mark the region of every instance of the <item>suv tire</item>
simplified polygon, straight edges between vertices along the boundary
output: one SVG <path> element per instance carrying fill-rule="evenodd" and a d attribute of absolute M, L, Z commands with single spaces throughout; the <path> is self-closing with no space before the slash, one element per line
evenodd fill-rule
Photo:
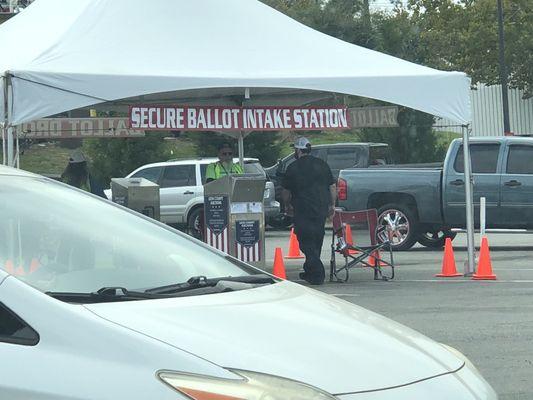
<path fill-rule="evenodd" d="M 189 235 L 201 240 L 203 239 L 203 223 L 201 220 L 203 212 L 202 207 L 195 207 L 189 214 L 187 220 L 187 227 Z"/>

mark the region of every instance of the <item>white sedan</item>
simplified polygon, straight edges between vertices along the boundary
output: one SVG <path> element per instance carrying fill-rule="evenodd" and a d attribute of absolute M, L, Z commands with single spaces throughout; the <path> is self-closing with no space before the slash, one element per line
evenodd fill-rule
<path fill-rule="evenodd" d="M 404 326 L 344 301 L 287 281 L 281 281 L 206 246 L 168 227 L 126 209 L 51 180 L 0 166 L 0 398 L 8 400 L 177 400 L 327 400 L 494 400 L 497 395 L 467 359 L 455 350 L 435 342 Z"/>

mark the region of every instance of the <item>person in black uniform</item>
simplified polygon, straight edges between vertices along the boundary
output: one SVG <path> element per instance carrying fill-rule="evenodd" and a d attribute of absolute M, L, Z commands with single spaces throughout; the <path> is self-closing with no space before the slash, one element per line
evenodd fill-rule
<path fill-rule="evenodd" d="M 293 215 L 294 231 L 297 236 L 301 251 L 305 254 L 304 272 L 299 277 L 314 285 L 323 284 L 325 277 L 324 266 L 320 258 L 325 231 L 325 222 L 327 217 L 333 216 L 336 197 L 336 183 L 328 164 L 324 161 L 311 155 L 311 144 L 307 138 L 301 137 L 294 142 L 295 161 L 287 169 L 282 181 L 283 191 L 282 196 L 288 215 Z"/>

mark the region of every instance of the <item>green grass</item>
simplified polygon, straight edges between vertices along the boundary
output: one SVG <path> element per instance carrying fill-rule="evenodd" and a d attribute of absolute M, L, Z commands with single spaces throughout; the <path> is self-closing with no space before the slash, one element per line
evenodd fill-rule
<path fill-rule="evenodd" d="M 61 147 L 55 143 L 32 144 L 31 148 L 25 150 L 20 159 L 20 165 L 21 169 L 39 174 L 50 175 L 60 175 L 63 171 L 68 162 L 69 156 L 75 150 Z M 173 140 L 165 140 L 170 158 L 194 158 L 197 154 L 195 145 L 189 139 L 183 138 Z M 1 147 L 0 149 L 0 159 L 2 156 Z"/>
<path fill-rule="evenodd" d="M 51 175 L 61 174 L 68 162 L 68 158 L 73 150 L 60 147 L 53 143 L 35 144 L 30 149 L 26 149 L 20 157 L 20 168 L 24 170 L 40 174 Z M 0 157 L 2 157 L 2 153 L 0 148 Z"/>

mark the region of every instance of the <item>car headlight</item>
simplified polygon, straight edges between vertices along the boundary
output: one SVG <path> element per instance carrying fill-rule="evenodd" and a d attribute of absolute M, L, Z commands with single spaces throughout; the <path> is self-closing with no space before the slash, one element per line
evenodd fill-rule
<path fill-rule="evenodd" d="M 264 199 L 268 199 L 270 196 L 270 188 L 266 188 L 264 191 Z"/>
<path fill-rule="evenodd" d="M 318 389 L 302 383 L 278 377 L 245 371 L 231 370 L 243 379 L 225 379 L 196 375 L 183 374 L 172 372 L 161 372 L 159 376 L 161 380 L 176 390 L 194 400 L 313 400 L 335 400 L 333 396 Z"/>

